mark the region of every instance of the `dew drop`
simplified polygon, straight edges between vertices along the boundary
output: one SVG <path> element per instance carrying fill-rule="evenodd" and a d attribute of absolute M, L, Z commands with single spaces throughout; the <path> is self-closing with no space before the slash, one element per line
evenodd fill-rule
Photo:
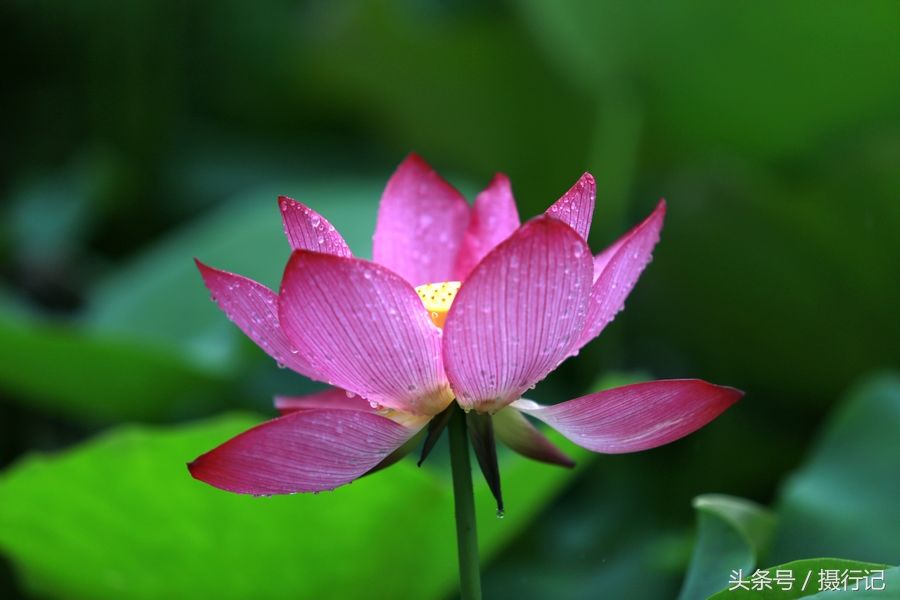
<path fill-rule="evenodd" d="M 505 517 L 505 513 L 503 509 L 497 509 L 496 513 L 496 517 L 499 519 L 503 519 Z"/>
<path fill-rule="evenodd" d="M 346 391 L 345 392 L 345 396 L 348 398 L 353 398 L 357 395 L 353 392 L 348 390 Z"/>
<path fill-rule="evenodd" d="M 283 363 L 279 361 L 276 363 L 277 368 L 281 369 L 285 369 L 286 367 L 287 366 Z"/>
<path fill-rule="evenodd" d="M 318 227 L 320 223 L 321 222 L 319 217 L 317 216 L 311 216 L 310 222 L 313 228 L 318 228 Z"/>

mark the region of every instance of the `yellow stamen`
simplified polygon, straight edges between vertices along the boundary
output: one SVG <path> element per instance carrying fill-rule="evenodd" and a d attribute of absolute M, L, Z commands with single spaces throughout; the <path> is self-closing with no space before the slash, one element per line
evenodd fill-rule
<path fill-rule="evenodd" d="M 422 300 L 425 307 L 429 312 L 433 322 L 437 327 L 442 328 L 446 319 L 446 316 L 457 293 L 461 285 L 459 281 L 450 281 L 445 282 L 426 284 L 414 288 Z"/>

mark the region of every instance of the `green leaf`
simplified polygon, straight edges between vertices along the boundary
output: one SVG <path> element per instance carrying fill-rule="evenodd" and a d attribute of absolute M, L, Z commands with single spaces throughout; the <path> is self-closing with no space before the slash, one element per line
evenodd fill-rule
<path fill-rule="evenodd" d="M 693 504 L 698 516 L 698 537 L 686 578 L 679 596 L 680 600 L 701 600 L 722 588 L 732 570 L 750 571 L 757 563 L 758 557 L 767 548 L 775 523 L 774 518 L 767 509 L 747 500 L 723 495 L 704 495 L 695 498 Z"/>
<path fill-rule="evenodd" d="M 869 379 L 854 389 L 830 421 L 807 463 L 786 482 L 778 504 L 780 525 L 773 551 L 776 560 L 788 560 L 800 556 L 847 555 L 874 562 L 900 563 L 900 537 L 895 526 L 900 520 L 900 434 L 900 375 L 888 374 Z"/>
<path fill-rule="evenodd" d="M 760 584 L 761 589 L 754 589 L 751 577 L 753 573 L 744 570 L 741 575 L 741 580 L 745 582 L 742 587 L 737 587 L 737 577 L 734 582 L 712 596 L 708 600 L 789 600 L 797 598 L 831 598 L 833 594 L 839 594 L 838 598 L 867 598 L 872 593 L 879 594 L 870 597 L 886 600 L 898 598 L 894 591 L 900 591 L 897 586 L 897 574 L 888 565 L 833 558 L 814 558 L 795 561 L 763 569 L 771 580 L 771 589 L 764 589 L 768 586 Z M 824 583 L 819 577 L 829 578 L 829 574 L 823 574 L 822 571 L 838 571 L 838 577 L 847 570 L 849 577 L 863 577 L 870 571 L 884 571 L 885 591 L 879 592 L 850 591 L 854 586 L 854 581 L 849 581 L 847 591 L 838 591 L 820 592 Z M 785 571 L 780 585 L 776 579 L 777 571 Z M 865 588 L 865 581 L 860 581 L 858 587 Z M 886 581 L 890 577 L 893 582 Z M 888 589 L 893 591 L 885 593 Z"/>
<path fill-rule="evenodd" d="M 22 314 L 0 315 L 0 347 L 16 349 L 14 355 L 0 362 L 0 387 L 24 398 L 32 405 L 87 422 L 106 422 L 118 419 L 158 419 L 179 414 L 196 414 L 216 392 L 224 388 L 224 381 L 166 352 L 116 336 L 93 334 L 82 329 L 37 321 Z"/>
<path fill-rule="evenodd" d="M 445 596 L 455 586 L 456 572 L 452 494 L 449 482 L 407 460 L 332 493 L 261 498 L 233 495 L 191 480 L 184 463 L 256 422 L 250 416 L 231 416 L 179 428 L 124 427 L 64 454 L 31 456 L 0 477 L 0 547 L 7 552 L 30 590 L 41 596 L 94 600 L 144 598 L 356 598 L 377 593 L 386 598 L 432 598 Z M 508 502 L 507 518 L 497 520 L 490 491 L 482 484 L 475 489 L 483 556 L 486 561 L 519 532 L 572 476 L 572 472 L 509 456 L 503 465 Z M 589 453 L 566 445 L 566 451 L 581 459 Z"/>

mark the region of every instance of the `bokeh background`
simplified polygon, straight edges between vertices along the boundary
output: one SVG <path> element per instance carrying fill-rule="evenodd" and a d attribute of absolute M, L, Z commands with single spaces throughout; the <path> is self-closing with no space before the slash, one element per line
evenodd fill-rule
<path fill-rule="evenodd" d="M 356 253 L 368 257 L 378 197 L 391 172 L 408 151 L 416 151 L 471 198 L 497 170 L 510 175 L 523 218 L 540 213 L 588 169 L 599 183 L 591 246 L 596 252 L 648 213 L 662 195 L 670 206 L 661 244 L 623 312 L 601 337 L 537 388 L 535 399 L 554 403 L 627 378 L 693 376 L 746 389 L 748 396 L 705 430 L 667 447 L 630 456 L 579 457 L 575 473 L 501 456 L 509 516 L 499 521 L 479 489 L 486 595 L 492 598 L 669 598 L 677 595 L 697 537 L 692 497 L 712 491 L 747 498 L 769 508 L 777 524 L 759 565 L 822 555 L 900 565 L 900 380 L 893 370 L 900 362 L 900 5 L 896 2 L 685 2 L 404 0 L 343 2 L 158 0 L 6 1 L 0 5 L 0 48 L 5 76 L 0 143 L 0 349 L 0 598 L 453 597 L 456 553 L 445 464 L 439 454 L 425 471 L 406 463 L 328 495 L 265 499 L 235 498 L 190 480 L 183 463 L 268 414 L 273 394 L 310 391 L 315 385 L 277 367 L 217 311 L 194 268 L 193 257 L 276 285 L 288 254 L 274 198 L 284 193 L 312 206 L 339 227 Z"/>

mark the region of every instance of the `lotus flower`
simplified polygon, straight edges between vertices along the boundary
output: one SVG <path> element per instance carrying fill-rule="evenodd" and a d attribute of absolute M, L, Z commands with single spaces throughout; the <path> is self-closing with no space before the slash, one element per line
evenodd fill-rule
<path fill-rule="evenodd" d="M 283 415 L 244 432 L 189 464 L 193 477 L 231 492 L 262 495 L 331 490 L 401 456 L 428 426 L 427 453 L 455 402 L 474 418 L 473 441 L 483 469 L 490 471 L 494 436 L 514 450 L 533 459 L 567 466 L 573 463 L 530 422 L 526 414 L 549 425 L 576 444 L 599 453 L 634 452 L 662 445 L 687 435 L 711 421 L 742 395 L 740 391 L 693 379 L 655 381 L 618 387 L 546 407 L 521 397 L 602 331 L 621 309 L 658 240 L 666 208 L 663 200 L 646 219 L 595 257 L 586 244 L 595 203 L 595 181 L 586 173 L 546 213 L 521 225 L 508 179 L 499 173 L 471 205 L 416 155 L 410 155 L 391 177 L 382 196 L 373 242 L 373 261 L 353 257 L 343 238 L 323 216 L 287 197 L 278 199 L 291 252 L 278 294 L 249 279 L 197 263 L 208 289 L 227 316 L 278 363 L 333 387 L 311 396 L 276 398 L 276 406 Z"/>

